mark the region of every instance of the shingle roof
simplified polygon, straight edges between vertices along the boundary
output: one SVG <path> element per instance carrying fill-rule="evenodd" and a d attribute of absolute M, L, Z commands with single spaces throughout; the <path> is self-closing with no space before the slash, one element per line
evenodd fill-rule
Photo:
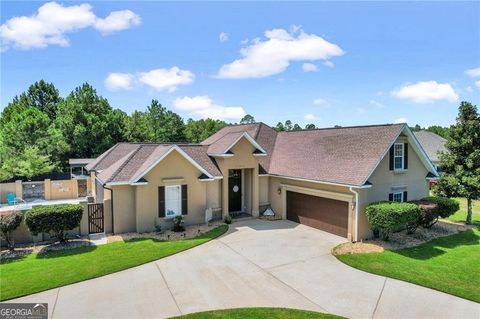
<path fill-rule="evenodd" d="M 404 127 L 403 124 L 339 128 L 283 132 L 278 133 L 269 169 L 269 174 L 308 179 L 318 181 L 352 185 L 360 186 L 364 184 L 372 172 Z"/>
<path fill-rule="evenodd" d="M 432 132 L 426 131 L 417 131 L 419 132 L 414 132 L 415 136 L 420 143 L 423 149 L 424 149 L 431 161 L 435 162 L 439 162 L 439 158 L 438 151 L 447 151 L 445 145 L 446 139 Z"/>
<path fill-rule="evenodd" d="M 208 154 L 224 154 L 228 149 L 244 132 L 231 132 L 229 133 L 224 135 L 220 138 L 210 145 L 208 147 L 208 151 L 207 149 Z"/>
<path fill-rule="evenodd" d="M 135 146 L 131 152 L 129 147 L 123 147 L 120 149 L 107 151 L 108 153 L 99 161 L 100 167 L 106 162 L 111 162 L 115 160 L 112 156 L 116 156 L 116 161 L 98 174 L 98 178 L 105 183 L 132 183 L 137 181 L 142 175 L 146 171 L 160 159 L 165 154 L 173 148 L 177 147 L 183 151 L 195 162 L 213 177 L 218 177 L 222 176 L 218 168 L 211 158 L 208 156 L 206 151 L 209 146 L 197 145 L 152 144 L 130 144 Z"/>

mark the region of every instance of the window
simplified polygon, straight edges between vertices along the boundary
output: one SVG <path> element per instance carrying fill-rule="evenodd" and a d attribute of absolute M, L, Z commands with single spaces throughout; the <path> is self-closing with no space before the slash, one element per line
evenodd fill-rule
<path fill-rule="evenodd" d="M 182 207 L 181 185 L 170 185 L 165 187 L 165 216 L 168 217 L 172 217 L 176 216 L 181 215 Z"/>
<path fill-rule="evenodd" d="M 394 144 L 394 168 L 395 170 L 399 170 L 404 169 L 404 144 L 398 143 L 399 144 Z"/>
<path fill-rule="evenodd" d="M 403 192 L 399 192 L 397 193 L 393 193 L 393 201 L 396 202 L 403 202 Z"/>

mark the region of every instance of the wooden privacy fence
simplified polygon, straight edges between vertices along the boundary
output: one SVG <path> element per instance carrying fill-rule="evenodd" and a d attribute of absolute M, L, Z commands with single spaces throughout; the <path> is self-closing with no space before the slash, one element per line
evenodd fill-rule
<path fill-rule="evenodd" d="M 103 203 L 92 203 L 88 204 L 88 223 L 89 233 L 100 233 L 104 232 L 104 216 Z"/>

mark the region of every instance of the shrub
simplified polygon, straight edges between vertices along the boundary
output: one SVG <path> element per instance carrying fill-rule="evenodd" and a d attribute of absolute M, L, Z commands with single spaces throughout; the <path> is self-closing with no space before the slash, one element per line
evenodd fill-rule
<path fill-rule="evenodd" d="M 420 201 L 411 201 L 411 203 L 413 203 L 419 206 L 421 213 L 418 219 L 415 223 L 414 227 L 415 229 L 419 226 L 421 226 L 425 228 L 431 228 L 438 220 L 439 215 L 438 210 L 438 205 L 434 203 L 428 201 L 422 200 L 418 200 Z"/>
<path fill-rule="evenodd" d="M 178 215 L 180 216 L 175 216 L 173 219 L 173 225 L 174 223 L 173 231 L 176 232 L 181 232 L 185 230 L 184 223 L 184 219 L 182 215 Z"/>
<path fill-rule="evenodd" d="M 388 240 L 392 230 L 404 225 L 410 225 L 414 223 L 420 215 L 420 209 L 417 205 L 410 203 L 388 202 L 376 202 L 367 206 L 366 211 L 367 219 L 374 231 L 379 231 L 383 240 Z"/>
<path fill-rule="evenodd" d="M 12 232 L 17 228 L 18 228 L 21 223 L 22 219 L 22 214 L 18 212 L 16 212 L 9 214 L 0 216 L 0 230 L 2 237 L 7 243 L 8 249 L 13 251 L 15 243 L 11 235 L 11 231 Z"/>
<path fill-rule="evenodd" d="M 450 198 L 437 196 L 430 196 L 422 199 L 424 201 L 434 203 L 438 205 L 438 215 L 443 218 L 446 218 L 450 216 L 459 210 L 459 203 L 455 200 Z"/>
<path fill-rule="evenodd" d="M 66 232 L 79 226 L 83 213 L 83 207 L 79 204 L 59 204 L 61 205 L 40 206 L 36 206 L 26 213 L 25 218 L 26 224 L 34 236 L 40 233 L 52 233 L 56 238 L 62 242 L 67 241 L 67 236 Z"/>
<path fill-rule="evenodd" d="M 232 223 L 232 219 L 230 215 L 226 215 L 224 218 L 225 225 L 226 224 L 230 224 Z"/>

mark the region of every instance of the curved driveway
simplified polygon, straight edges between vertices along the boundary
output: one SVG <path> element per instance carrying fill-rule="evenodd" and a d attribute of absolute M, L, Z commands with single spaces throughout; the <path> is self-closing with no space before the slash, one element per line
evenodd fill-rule
<path fill-rule="evenodd" d="M 332 313 L 352 318 L 480 318 L 480 304 L 419 286 L 359 271 L 343 264 L 330 254 L 330 249 L 345 240 L 334 235 L 288 221 L 269 222 L 253 219 L 234 223 L 224 236 L 193 249 L 154 262 L 102 277 L 17 299 L 18 302 L 49 302 L 49 314 L 55 318 L 160 318 L 213 309 L 256 306 L 300 308 Z"/>

